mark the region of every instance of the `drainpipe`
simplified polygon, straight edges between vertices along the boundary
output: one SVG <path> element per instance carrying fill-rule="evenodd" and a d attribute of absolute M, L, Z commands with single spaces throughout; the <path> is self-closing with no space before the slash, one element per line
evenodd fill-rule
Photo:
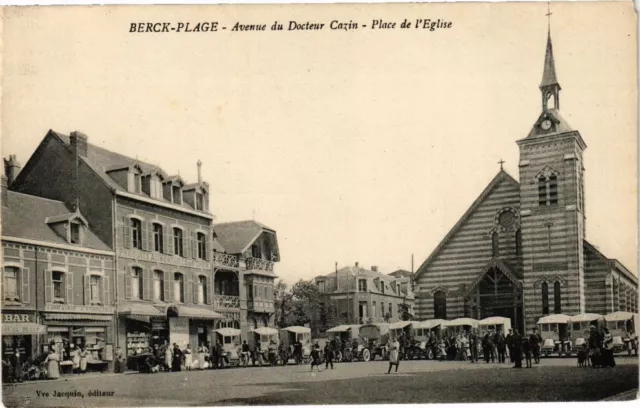
<path fill-rule="evenodd" d="M 114 295 L 115 317 L 115 348 L 119 347 L 119 313 L 118 307 L 119 303 L 118 288 L 118 261 L 117 246 L 116 237 L 117 229 L 116 208 L 116 204 L 115 191 L 114 193 L 114 197 L 112 201 L 112 247 L 114 251 L 115 255 L 113 261 L 113 272 L 114 274 L 112 279 L 114 288 L 113 291 Z"/>

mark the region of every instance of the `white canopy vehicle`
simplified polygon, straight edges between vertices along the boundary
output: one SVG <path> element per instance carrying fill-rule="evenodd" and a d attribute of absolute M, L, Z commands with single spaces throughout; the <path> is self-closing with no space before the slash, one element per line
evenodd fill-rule
<path fill-rule="evenodd" d="M 504 317 L 495 316 L 483 319 L 478 322 L 478 327 L 480 331 L 487 331 L 491 330 L 497 332 L 499 329 L 505 336 L 510 328 L 511 330 L 511 319 Z"/>
<path fill-rule="evenodd" d="M 259 345 L 260 349 L 260 353 L 254 353 L 254 365 L 257 363 L 269 362 L 269 346 L 277 348 L 279 339 L 278 338 L 278 330 L 270 327 L 261 327 L 251 330 L 252 334 L 249 339 L 250 346 L 256 350 Z"/>
<path fill-rule="evenodd" d="M 557 352 L 562 355 L 561 343 L 564 342 L 568 335 L 568 327 L 570 320 L 570 316 L 563 314 L 555 314 L 551 315 L 545 316 L 538 320 L 537 325 L 540 331 L 540 335 L 542 339 L 541 351 L 545 356 L 549 356 L 552 353 Z"/>
<path fill-rule="evenodd" d="M 588 341 L 590 329 L 590 326 L 595 326 L 597 331 L 601 333 L 602 329 L 605 325 L 604 317 L 602 315 L 593 313 L 585 313 L 570 317 L 570 338 L 568 342 L 568 347 L 566 347 L 567 355 L 570 355 L 572 351 L 577 352 L 578 348 L 582 348 Z"/>
<path fill-rule="evenodd" d="M 327 330 L 328 340 L 335 344 L 339 344 L 339 350 L 336 350 L 336 361 L 339 362 L 344 361 L 351 362 L 354 358 L 353 342 L 358 340 L 359 333 L 359 329 L 362 325 L 340 325 Z"/>
<path fill-rule="evenodd" d="M 221 360 L 221 364 L 223 368 L 227 366 L 239 366 L 240 362 L 241 344 L 241 332 L 239 329 L 229 328 L 221 328 L 213 331 L 216 333 L 218 339 L 222 345 L 223 352 Z"/>
<path fill-rule="evenodd" d="M 302 355 L 301 357 L 305 362 L 309 360 L 311 349 L 311 329 L 307 327 L 297 326 L 290 326 L 280 330 L 280 340 L 284 345 L 289 353 L 288 358 L 295 358 L 294 353 L 294 345 L 298 340 L 302 345 Z"/>
<path fill-rule="evenodd" d="M 429 344 L 431 336 L 436 336 L 440 330 L 441 326 L 448 321 L 441 319 L 432 319 L 414 323 L 413 327 L 415 344 L 411 358 L 419 358 L 423 357 L 427 359 L 434 359 L 434 350 Z"/>
<path fill-rule="evenodd" d="M 461 331 L 468 331 L 472 328 L 478 328 L 479 323 L 476 319 L 464 317 L 455 319 L 442 324 L 442 328 L 446 331 L 446 335 L 450 336 L 456 334 Z"/>
<path fill-rule="evenodd" d="M 638 315 L 630 312 L 618 311 L 603 316 L 609 330 L 613 337 L 614 352 L 621 352 L 625 350 L 631 355 L 632 350 L 637 349 L 637 346 L 632 338 L 634 337 L 637 329 Z"/>

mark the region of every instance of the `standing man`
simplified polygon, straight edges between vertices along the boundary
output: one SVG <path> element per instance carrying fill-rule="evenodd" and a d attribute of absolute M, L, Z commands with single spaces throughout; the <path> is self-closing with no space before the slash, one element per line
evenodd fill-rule
<path fill-rule="evenodd" d="M 529 342 L 531 346 L 531 350 L 533 357 L 534 362 L 537 364 L 541 363 L 540 362 L 540 348 L 541 340 L 542 340 L 540 335 L 537 331 L 537 330 L 536 326 L 532 329 L 532 333 L 529 337 Z"/>
<path fill-rule="evenodd" d="M 499 364 L 500 363 L 505 363 L 506 361 L 505 355 L 506 351 L 506 340 L 500 329 L 498 329 L 496 334 L 494 338 L 494 341 L 497 347 L 498 357 Z"/>
<path fill-rule="evenodd" d="M 396 340 L 395 336 L 391 337 L 387 346 L 389 350 L 389 366 L 387 374 L 390 374 L 392 366 L 396 365 L 395 366 L 395 372 L 397 372 L 399 365 L 399 351 L 400 345 L 398 341 Z"/>
<path fill-rule="evenodd" d="M 332 344 L 329 340 L 325 346 L 324 352 L 326 361 L 325 364 L 325 369 L 328 369 L 330 365 L 332 370 L 334 368 L 333 363 L 334 356 L 334 352 Z"/>
<path fill-rule="evenodd" d="M 513 338 L 513 355 L 515 364 L 513 368 L 522 368 L 522 337 L 519 333 L 518 329 L 515 328 Z"/>
<path fill-rule="evenodd" d="M 508 332 L 505 341 L 508 351 L 511 364 L 512 363 L 514 363 L 513 350 L 513 329 L 509 327 Z"/>
<path fill-rule="evenodd" d="M 469 336 L 469 344 L 471 360 L 472 363 L 477 363 L 478 361 L 478 348 L 477 350 L 478 337 L 476 333 L 476 329 L 472 327 Z"/>

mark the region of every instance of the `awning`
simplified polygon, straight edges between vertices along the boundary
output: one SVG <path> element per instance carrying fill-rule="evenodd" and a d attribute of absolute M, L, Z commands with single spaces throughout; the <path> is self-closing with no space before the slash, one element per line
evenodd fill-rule
<path fill-rule="evenodd" d="M 598 320 L 603 319 L 603 316 L 598 314 L 592 313 L 586 313 L 577 315 L 570 317 L 570 321 L 571 323 L 578 322 L 589 322 Z"/>
<path fill-rule="evenodd" d="M 634 316 L 634 314 L 630 312 L 621 311 L 617 311 L 606 315 L 604 317 L 607 322 L 631 320 Z"/>
<path fill-rule="evenodd" d="M 101 321 L 112 321 L 112 316 L 107 315 L 85 314 L 76 314 L 68 313 L 70 314 L 54 313 L 48 313 L 44 315 L 46 320 L 55 320 L 59 321 L 72 320 L 78 320 Z"/>
<path fill-rule="evenodd" d="M 2 335 L 31 335 L 46 334 L 46 326 L 35 323 L 31 323 L 9 324 L 2 324 Z"/>
<path fill-rule="evenodd" d="M 213 311 L 209 309 L 190 307 L 178 305 L 176 306 L 177 312 L 179 317 L 186 317 L 194 319 L 210 320 L 219 319 L 223 319 L 226 317 L 221 314 Z"/>
<path fill-rule="evenodd" d="M 359 327 L 359 325 L 340 325 L 338 326 L 337 326 L 327 330 L 328 331 L 325 332 L 330 333 L 347 332 L 348 331 Z"/>
<path fill-rule="evenodd" d="M 271 335 L 278 334 L 278 330 L 268 327 L 261 327 L 253 330 L 253 332 L 257 333 L 260 335 Z"/>
<path fill-rule="evenodd" d="M 291 326 L 282 329 L 280 330 L 296 333 L 311 333 L 311 329 L 306 327 L 298 326 Z"/>
<path fill-rule="evenodd" d="M 165 317 L 166 314 L 151 304 L 147 303 L 125 303 L 118 313 L 128 316 L 147 317 Z"/>
<path fill-rule="evenodd" d="M 240 336 L 241 332 L 241 330 L 232 328 L 221 328 L 213 331 L 220 334 L 223 336 Z"/>
<path fill-rule="evenodd" d="M 397 329 L 402 329 L 406 327 L 407 326 L 411 325 L 417 322 L 409 321 L 397 321 L 399 322 L 392 323 L 389 327 L 390 330 Z"/>
<path fill-rule="evenodd" d="M 570 321 L 571 317 L 567 315 L 563 314 L 554 314 L 552 315 L 544 316 L 539 319 L 537 323 L 538 324 L 566 324 Z"/>
<path fill-rule="evenodd" d="M 443 324 L 443 327 L 453 327 L 466 326 L 477 327 L 478 325 L 478 321 L 474 319 L 470 318 L 458 318 Z"/>
<path fill-rule="evenodd" d="M 509 323 L 512 321 L 510 319 L 505 317 L 493 316 L 494 317 L 490 317 L 480 320 L 477 324 L 484 325 L 495 325 Z"/>

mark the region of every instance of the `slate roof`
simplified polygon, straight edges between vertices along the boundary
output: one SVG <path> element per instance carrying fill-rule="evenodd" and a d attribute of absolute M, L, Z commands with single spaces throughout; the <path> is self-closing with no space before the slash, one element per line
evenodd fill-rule
<path fill-rule="evenodd" d="M 547 111 L 542 113 L 534 124 L 527 138 L 544 137 L 552 135 L 556 135 L 573 131 L 572 127 L 568 123 L 563 117 L 560 113 L 558 109 L 548 109 Z M 541 130 L 540 125 L 548 116 L 555 124 L 555 128 L 553 132 L 548 132 Z"/>
<path fill-rule="evenodd" d="M 388 274 L 388 275 L 393 276 L 397 278 L 409 278 L 413 276 L 412 272 L 406 270 L 400 269 L 399 269 L 395 271 Z"/>
<path fill-rule="evenodd" d="M 7 194 L 7 206 L 2 205 L 2 235 L 14 237 L 48 242 L 56 244 L 72 245 L 65 239 L 57 234 L 44 220 L 48 217 L 54 217 L 71 213 L 63 202 L 48 199 L 25 194 L 9 190 Z M 108 251 L 112 250 L 104 243 L 89 229 L 85 229 L 85 244 L 77 249 L 87 248 Z"/>
<path fill-rule="evenodd" d="M 556 73 L 553 52 L 553 48 L 551 38 L 549 33 L 546 49 L 543 76 L 540 86 L 540 88 L 555 85 L 559 85 Z"/>
<path fill-rule="evenodd" d="M 448 233 L 417 270 L 414 279 L 417 281 L 420 276 L 437 256 L 440 252 L 466 222 L 468 219 L 485 200 L 497 185 L 504 181 L 515 184 L 519 187 L 519 183 L 503 169 L 501 169 L 479 196 Z"/>
<path fill-rule="evenodd" d="M 247 250 L 263 232 L 270 232 L 276 234 L 274 230 L 254 220 L 240 221 L 214 224 L 213 228 L 220 244 L 228 254 L 240 254 Z"/>
<path fill-rule="evenodd" d="M 369 270 L 358 266 L 345 266 L 337 271 L 339 277 L 346 275 L 356 277 L 368 277 L 377 280 L 377 286 L 375 282 L 367 286 L 368 291 L 372 293 L 382 294 L 382 292 L 379 285 L 384 284 L 385 286 L 385 294 L 400 296 L 403 294 L 400 290 L 399 282 L 397 286 L 397 292 L 392 291 L 391 283 L 398 280 L 396 277 L 378 272 Z M 321 276 L 325 278 L 335 278 L 337 272 L 334 272 Z M 411 298 L 413 294 L 409 294 L 408 297 Z"/>
<path fill-rule="evenodd" d="M 127 187 L 119 184 L 106 173 L 109 172 L 138 165 L 143 174 L 148 174 L 156 172 L 166 178 L 178 178 L 184 185 L 184 181 L 178 176 L 169 176 L 158 166 L 111 151 L 95 145 L 88 143 L 87 156 L 81 158 L 109 187 L 116 191 L 127 192 Z M 48 132 L 56 137 L 70 149 L 70 137 L 52 130 Z M 183 200 L 182 206 L 193 210 L 193 207 Z M 161 199 L 153 198 L 156 200 L 170 203 L 170 201 L 163 198 Z M 136 194 L 149 198 L 148 194 L 142 192 Z M 208 184 L 202 183 L 205 187 Z"/>

